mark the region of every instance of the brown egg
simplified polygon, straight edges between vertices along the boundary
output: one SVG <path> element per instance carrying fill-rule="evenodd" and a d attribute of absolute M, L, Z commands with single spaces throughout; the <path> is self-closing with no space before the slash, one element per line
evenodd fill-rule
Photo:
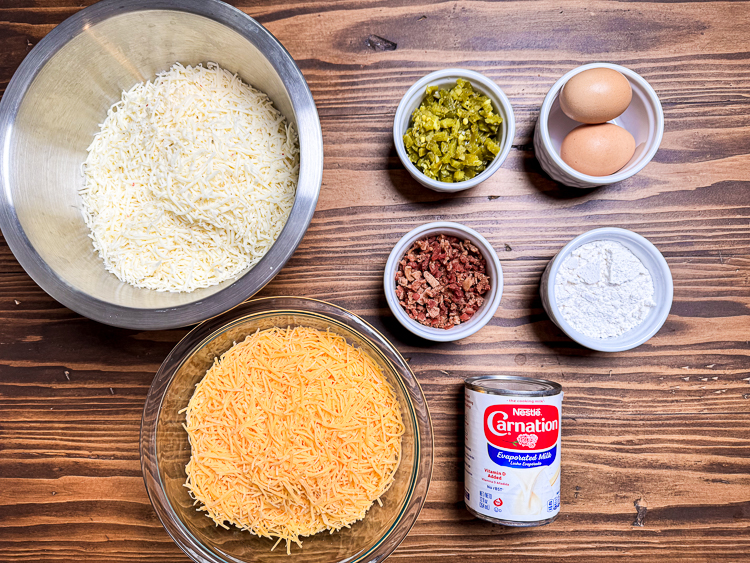
<path fill-rule="evenodd" d="M 633 136 L 626 130 L 614 124 L 606 123 L 593 125 L 583 125 L 576 128 L 569 133 L 562 142 L 560 153 L 562 160 L 574 169 L 581 173 L 593 176 L 606 176 L 615 173 L 628 163 L 635 151 L 635 141 Z"/>
<path fill-rule="evenodd" d="M 622 114 L 628 107 L 632 98 L 632 91 L 631 86 L 627 78 L 619 72 L 608 68 L 594 68 L 582 72 L 572 77 L 564 86 L 560 94 L 559 100 L 562 111 L 573 120 L 590 124 L 603 123 L 613 119 Z"/>

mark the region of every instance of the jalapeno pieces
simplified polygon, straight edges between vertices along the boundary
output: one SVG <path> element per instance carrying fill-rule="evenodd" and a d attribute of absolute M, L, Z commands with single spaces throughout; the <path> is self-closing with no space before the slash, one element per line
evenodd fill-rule
<path fill-rule="evenodd" d="M 428 85 L 422 104 L 412 113 L 412 121 L 403 138 L 406 151 L 412 163 L 429 178 L 445 182 L 458 182 L 470 179 L 484 171 L 502 148 L 496 141 L 502 118 L 495 113 L 490 98 L 474 90 L 468 81 L 458 79 L 456 85 L 449 90 Z"/>

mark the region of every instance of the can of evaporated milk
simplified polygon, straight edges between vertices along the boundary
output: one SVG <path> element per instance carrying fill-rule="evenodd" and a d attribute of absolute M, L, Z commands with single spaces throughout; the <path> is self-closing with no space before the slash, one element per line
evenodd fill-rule
<path fill-rule="evenodd" d="M 551 523 L 560 511 L 560 428 L 563 393 L 560 385 L 552 381 L 515 376 L 490 375 L 468 378 L 465 382 L 465 503 L 468 510 L 477 517 L 507 526 L 537 526 Z"/>

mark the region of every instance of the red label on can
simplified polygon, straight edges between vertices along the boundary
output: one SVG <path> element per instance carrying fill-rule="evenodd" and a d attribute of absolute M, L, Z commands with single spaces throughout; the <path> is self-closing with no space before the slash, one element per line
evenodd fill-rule
<path fill-rule="evenodd" d="M 559 412 L 556 406 L 550 405 L 498 405 L 488 407 L 484 413 L 484 433 L 488 442 L 498 448 L 516 451 L 544 450 L 556 445 L 559 437 Z"/>

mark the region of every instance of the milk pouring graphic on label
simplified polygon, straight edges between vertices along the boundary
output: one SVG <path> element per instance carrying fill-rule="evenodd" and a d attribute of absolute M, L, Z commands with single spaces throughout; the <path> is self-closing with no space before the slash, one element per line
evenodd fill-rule
<path fill-rule="evenodd" d="M 484 376 L 467 379 L 465 393 L 466 430 L 465 443 L 465 502 L 468 510 L 477 516 L 494 522 L 515 526 L 531 526 L 549 523 L 558 515 L 560 506 L 560 417 L 563 394 L 559 385 L 549 381 L 511 376 Z"/>

